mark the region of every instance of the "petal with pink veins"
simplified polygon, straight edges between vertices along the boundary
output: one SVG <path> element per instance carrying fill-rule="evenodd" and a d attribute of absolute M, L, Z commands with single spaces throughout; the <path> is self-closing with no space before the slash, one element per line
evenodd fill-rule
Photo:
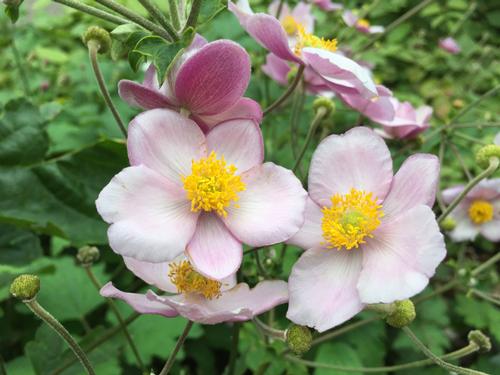
<path fill-rule="evenodd" d="M 97 209 L 102 218 L 111 225 L 108 230 L 109 245 L 117 254 L 151 262 L 162 262 L 172 260 L 183 252 L 194 233 L 198 214 L 190 211 L 190 203 L 186 198 L 183 190 L 158 173 L 142 165 L 126 168 L 112 178 L 109 184 L 102 190 L 96 202 Z"/>
<path fill-rule="evenodd" d="M 289 307 L 286 317 L 296 324 L 308 326 L 322 332 L 346 321 L 351 318 L 363 309 L 356 287 L 361 270 L 362 257 L 359 251 L 349 251 L 320 248 L 313 248 L 304 252 L 292 269 L 289 279 Z"/>
<path fill-rule="evenodd" d="M 250 98 L 242 97 L 231 107 L 223 112 L 213 115 L 193 116 L 197 123 L 207 129 L 211 129 L 219 124 L 230 120 L 243 119 L 247 119 L 252 120 L 258 124 L 262 121 L 263 113 L 259 104 Z"/>
<path fill-rule="evenodd" d="M 161 108 L 172 108 L 173 106 L 166 96 L 157 89 L 151 88 L 139 83 L 128 80 L 120 80 L 118 87 L 118 91 L 121 98 L 130 105 L 136 107 L 148 110 L 148 109 Z"/>
<path fill-rule="evenodd" d="M 368 239 L 366 243 L 361 246 L 363 261 L 362 271 L 357 286 L 361 300 L 365 303 L 388 303 L 409 298 L 420 292 L 427 286 L 429 278 L 433 276 L 437 267 L 446 256 L 446 249 L 443 236 L 440 231 L 433 212 L 429 206 L 421 205 L 412 208 L 395 218 L 386 220 L 374 233 L 374 238 Z"/>
<path fill-rule="evenodd" d="M 223 219 L 230 231 L 241 241 L 251 246 L 264 246 L 285 241 L 297 232 L 304 221 L 304 213 L 307 194 L 294 174 L 289 170 L 271 163 L 265 163 L 250 170 L 241 176 L 246 186 L 246 190 L 239 193 L 238 206 L 228 208 L 228 217 Z"/>
<path fill-rule="evenodd" d="M 324 139 L 317 148 L 312 157 L 309 174 L 309 195 L 319 206 L 331 206 L 330 197 L 337 193 L 345 195 L 353 188 L 372 193 L 378 200 L 383 200 L 389 191 L 392 179 L 392 161 L 389 150 L 381 137 L 372 130 L 365 127 L 356 127 L 341 135 L 332 135 Z"/>

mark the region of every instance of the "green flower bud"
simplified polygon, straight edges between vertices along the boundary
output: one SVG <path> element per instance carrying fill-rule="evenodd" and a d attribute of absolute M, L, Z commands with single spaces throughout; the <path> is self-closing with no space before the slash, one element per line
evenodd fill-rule
<path fill-rule="evenodd" d="M 445 231 L 452 231 L 456 226 L 456 222 L 453 218 L 449 217 L 446 217 L 440 224 L 441 229 Z"/>
<path fill-rule="evenodd" d="M 312 343 L 312 335 L 311 331 L 308 327 L 292 324 L 286 331 L 285 336 L 288 347 L 293 353 L 297 355 L 301 355 L 309 351 L 311 347 Z"/>
<path fill-rule="evenodd" d="M 110 35 L 107 31 L 100 27 L 96 26 L 90 26 L 84 34 L 82 40 L 87 47 L 90 41 L 95 41 L 98 45 L 98 52 L 103 54 L 107 52 L 111 47 L 112 41 Z"/>
<path fill-rule="evenodd" d="M 488 352 L 490 351 L 492 347 L 491 343 L 490 338 L 483 333 L 479 330 L 474 330 L 469 332 L 468 337 L 469 343 L 473 343 L 477 345 L 479 348 L 479 352 L 482 353 Z"/>
<path fill-rule="evenodd" d="M 490 158 L 496 157 L 500 159 L 500 145 L 490 144 L 492 145 L 487 145 L 482 147 L 476 154 L 476 162 L 480 167 L 484 169 L 488 168 L 490 162 Z"/>
<path fill-rule="evenodd" d="M 34 275 L 27 274 L 23 274 L 15 278 L 11 284 L 10 288 L 10 292 L 13 296 L 22 300 L 30 300 L 35 298 L 40 289 L 40 280 L 38 276 Z"/>
<path fill-rule="evenodd" d="M 100 254 L 99 249 L 93 246 L 84 246 L 78 250 L 76 257 L 79 263 L 83 265 L 84 266 L 89 266 L 96 262 L 100 257 Z"/>
<path fill-rule="evenodd" d="M 408 300 L 398 301 L 394 302 L 394 310 L 386 318 L 386 323 L 395 328 L 400 328 L 404 327 L 408 325 L 415 319 L 416 315 L 414 304 L 411 300 L 407 299 Z"/>
<path fill-rule="evenodd" d="M 314 100 L 313 104 L 313 108 L 316 113 L 320 108 L 325 108 L 326 110 L 326 114 L 324 115 L 328 115 L 335 110 L 335 105 L 333 101 L 329 98 L 321 96 L 319 96 Z"/>

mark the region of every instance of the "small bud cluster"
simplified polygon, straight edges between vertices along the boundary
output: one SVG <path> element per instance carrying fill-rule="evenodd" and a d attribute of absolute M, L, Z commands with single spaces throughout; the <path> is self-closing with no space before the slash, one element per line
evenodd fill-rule
<path fill-rule="evenodd" d="M 292 324 L 286 331 L 286 342 L 289 348 L 293 353 L 297 355 L 301 355 L 309 351 L 311 347 L 312 343 L 312 334 L 309 327 Z"/>
<path fill-rule="evenodd" d="M 386 323 L 395 328 L 400 328 L 404 327 L 408 325 L 415 319 L 416 315 L 414 304 L 411 300 L 407 299 L 408 300 L 398 301 L 394 302 L 394 310 L 386 318 Z"/>
<path fill-rule="evenodd" d="M 488 168 L 490 161 L 491 158 L 496 158 L 500 159 L 500 145 L 491 144 L 483 147 L 476 153 L 476 162 L 480 167 L 484 169 Z"/>
<path fill-rule="evenodd" d="M 110 50 L 112 42 L 110 35 L 107 31 L 100 27 L 96 26 L 90 26 L 84 34 L 82 39 L 84 43 L 88 48 L 89 41 L 93 41 L 97 42 L 99 47 L 98 52 L 103 54 Z"/>
<path fill-rule="evenodd" d="M 327 111 L 325 115 L 329 115 L 331 113 L 335 110 L 335 105 L 333 101 L 329 98 L 320 96 L 315 99 L 313 103 L 313 108 L 316 114 L 319 109 L 319 108 L 323 108 Z"/>
<path fill-rule="evenodd" d="M 100 254 L 99 249 L 93 246 L 84 246 L 78 250 L 76 257 L 79 263 L 83 265 L 83 266 L 87 266 L 91 265 L 97 261 L 100 257 Z"/>
<path fill-rule="evenodd" d="M 482 353 L 488 352 L 492 349 L 491 340 L 486 335 L 479 330 L 474 330 L 469 332 L 468 337 L 469 342 L 477 345 L 479 349 L 479 352 Z"/>

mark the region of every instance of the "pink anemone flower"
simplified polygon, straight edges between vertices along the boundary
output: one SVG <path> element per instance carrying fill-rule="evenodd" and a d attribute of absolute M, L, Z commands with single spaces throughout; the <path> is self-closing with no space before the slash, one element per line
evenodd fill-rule
<path fill-rule="evenodd" d="M 269 53 L 266 58 L 266 62 L 262 67 L 263 72 L 279 84 L 285 86 L 289 86 L 289 75 L 293 68 L 288 61 L 281 59 L 273 54 Z M 323 94 L 331 91 L 323 79 L 313 70 L 309 67 L 306 67 L 304 71 L 304 82 L 306 91 L 314 95 Z"/>
<path fill-rule="evenodd" d="M 375 122 L 384 121 L 390 122 L 394 119 L 395 113 L 394 107 L 391 101 L 392 97 L 392 93 L 387 87 L 380 85 L 376 86 L 378 95 L 376 98 L 368 99 L 356 93 L 354 94 L 340 94 L 339 97 L 345 104 L 354 109 L 366 117 Z"/>
<path fill-rule="evenodd" d="M 288 241 L 306 250 L 293 267 L 289 279 L 289 306 L 287 317 L 296 324 L 311 326 L 321 332 L 344 322 L 362 310 L 365 304 L 388 303 L 409 298 L 423 290 L 446 254 L 445 243 L 432 210 L 439 173 L 439 163 L 436 156 L 428 154 L 416 154 L 407 159 L 394 177 L 390 152 L 382 138 L 369 128 L 356 127 L 342 135 L 333 135 L 324 139 L 313 154 L 309 174 L 309 198 L 307 202 L 304 224 L 298 233 Z"/>
<path fill-rule="evenodd" d="M 500 178 L 483 180 L 471 190 L 450 215 L 456 222 L 456 226 L 450 233 L 451 239 L 457 242 L 474 240 L 479 233 L 490 241 L 495 242 L 500 241 Z M 443 191 L 443 199 L 445 203 L 449 204 L 463 191 L 464 187 L 462 184 Z"/>
<path fill-rule="evenodd" d="M 429 122 L 433 112 L 432 107 L 424 105 L 416 109 L 408 102 L 401 102 L 393 97 L 389 99 L 394 109 L 394 115 L 393 119 L 388 121 L 381 119 L 375 121 L 383 126 L 383 134 L 386 138 L 403 139 L 410 139 L 415 137 L 429 128 Z"/>
<path fill-rule="evenodd" d="M 337 3 L 333 2 L 330 0 L 313 0 L 312 3 L 319 7 L 321 9 L 327 11 L 335 11 L 343 9 L 343 5 L 341 3 Z"/>
<path fill-rule="evenodd" d="M 451 54 L 458 54 L 461 50 L 460 46 L 458 44 L 454 38 L 450 37 L 445 37 L 447 38 L 441 39 L 439 41 L 439 47 L 443 50 Z"/>
<path fill-rule="evenodd" d="M 357 30 L 363 33 L 368 34 L 381 33 L 385 31 L 385 28 L 382 26 L 372 26 L 369 21 L 363 18 L 360 18 L 350 10 L 346 10 L 342 15 L 343 19 L 347 26 L 353 27 Z"/>
<path fill-rule="evenodd" d="M 248 54 L 241 46 L 230 40 L 220 40 L 209 43 L 201 36 L 196 35 L 192 43 L 174 64 L 161 86 L 158 81 L 156 71 L 152 63 L 146 73 L 145 79 L 142 84 L 128 80 L 120 80 L 119 85 L 119 93 L 122 99 L 131 105 L 145 109 L 164 108 L 187 112 L 205 131 L 222 122 L 234 119 L 252 119 L 259 123 L 262 118 L 262 112 L 258 103 L 246 97 L 242 97 L 249 83 L 251 67 Z"/>
<path fill-rule="evenodd" d="M 127 268 L 147 283 L 155 286 L 167 294 L 159 295 L 149 289 L 146 294 L 122 292 L 110 282 L 103 286 L 100 292 L 102 296 L 120 299 L 124 301 L 139 313 L 162 315 L 168 317 L 180 315 L 192 321 L 207 324 L 214 324 L 231 321 L 245 321 L 288 301 L 288 292 L 286 282 L 279 280 L 267 280 L 259 283 L 252 289 L 245 283 L 236 284 L 236 276 L 232 275 L 220 281 L 207 278 L 196 271 L 185 257 L 182 256 L 172 262 L 150 263 L 124 257 Z"/>
<path fill-rule="evenodd" d="M 127 144 L 131 166 L 118 173 L 101 192 L 96 202 L 97 209 L 104 220 L 110 224 L 108 235 L 110 247 L 120 255 L 155 263 L 170 261 L 186 251 L 194 267 L 207 277 L 221 279 L 236 272 L 242 262 L 242 242 L 252 246 L 265 246 L 284 241 L 297 232 L 304 220 L 303 215 L 307 193 L 291 171 L 269 162 L 263 163 L 264 151 L 262 135 L 259 126 L 250 120 L 231 120 L 218 125 L 205 135 L 195 122 L 174 111 L 154 108 L 139 115 L 130 123 Z"/>
<path fill-rule="evenodd" d="M 235 4 L 229 1 L 228 8 L 238 19 L 242 27 L 262 46 L 281 59 L 310 67 L 325 80 L 330 89 L 337 93 L 358 93 L 368 98 L 376 97 L 377 91 L 369 72 L 354 61 L 337 52 L 337 40 L 327 40 L 317 37 L 307 30 L 306 25 L 302 24 L 292 16 L 281 22 L 273 16 L 265 13 L 254 13 L 250 7 L 247 0 L 240 0 Z"/>

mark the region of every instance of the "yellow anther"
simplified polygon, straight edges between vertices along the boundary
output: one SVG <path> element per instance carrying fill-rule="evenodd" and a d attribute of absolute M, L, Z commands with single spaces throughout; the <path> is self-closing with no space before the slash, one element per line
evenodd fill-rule
<path fill-rule="evenodd" d="M 221 282 L 207 278 L 195 271 L 189 261 L 182 261 L 178 263 L 171 263 L 169 266 L 170 268 L 168 276 L 177 289 L 179 293 L 191 293 L 203 295 L 205 298 L 209 299 L 218 298 L 221 294 Z"/>
<path fill-rule="evenodd" d="M 366 19 L 362 18 L 360 19 L 358 19 L 356 23 L 358 27 L 367 28 L 371 27 L 370 26 L 370 22 Z"/>
<path fill-rule="evenodd" d="M 294 48 L 294 53 L 299 56 L 300 56 L 303 48 L 308 47 L 323 49 L 334 53 L 337 49 L 337 43 L 336 39 L 327 40 L 329 39 L 320 38 L 315 35 L 307 33 L 302 25 L 297 24 L 297 40 L 296 44 Z"/>
<path fill-rule="evenodd" d="M 493 219 L 494 209 L 492 204 L 487 201 L 483 200 L 475 200 L 470 206 L 468 210 L 469 217 L 473 223 L 478 224 L 483 224 L 492 220 Z"/>
<path fill-rule="evenodd" d="M 281 24 L 283 27 L 285 31 L 289 36 L 293 36 L 298 32 L 298 28 L 299 24 L 295 19 L 295 18 L 289 15 L 287 15 L 282 19 Z"/>

